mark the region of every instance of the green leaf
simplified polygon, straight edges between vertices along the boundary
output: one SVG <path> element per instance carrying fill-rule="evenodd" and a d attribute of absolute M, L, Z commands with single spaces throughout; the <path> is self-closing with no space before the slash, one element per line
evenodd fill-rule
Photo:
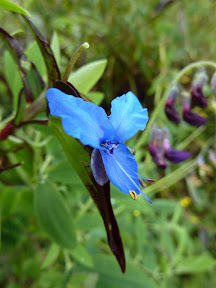
<path fill-rule="evenodd" d="M 41 77 L 34 64 L 30 61 L 29 61 L 24 53 L 24 49 L 23 48 L 16 39 L 9 35 L 6 31 L 1 28 L 0 29 L 0 37 L 13 58 L 17 66 L 23 83 L 25 95 L 26 95 L 27 100 L 31 101 L 35 98 L 39 96 L 39 95 L 42 91 L 45 85 Z M 14 79 L 10 80 L 14 82 Z M 11 75 L 9 75 L 10 79 Z"/>
<path fill-rule="evenodd" d="M 179 204 L 179 203 L 172 201 L 171 201 L 167 199 L 157 199 L 155 200 L 154 201 L 154 205 L 155 209 L 154 210 L 158 212 L 166 215 L 167 214 L 173 214 L 174 211 Z"/>
<path fill-rule="evenodd" d="M 55 262 L 58 257 L 60 251 L 60 247 L 57 244 L 53 243 L 50 248 L 43 263 L 42 264 L 41 268 L 44 269 L 51 265 Z"/>
<path fill-rule="evenodd" d="M 121 272 L 114 261 L 110 256 L 102 255 L 95 255 L 93 259 L 94 261 L 94 271 L 99 273 L 99 280 L 96 287 L 111 288 L 109 287 L 116 288 L 129 288 L 133 287 L 140 288 L 154 288 L 158 287 L 154 280 L 146 273 L 137 266 L 131 263 L 128 263 L 127 269 L 124 275 Z"/>
<path fill-rule="evenodd" d="M 60 193 L 59 193 L 54 185 L 47 181 L 43 184 L 39 184 L 35 192 L 35 209 L 36 215 L 42 227 L 50 237 L 54 241 L 61 246 L 65 248 L 73 249 L 76 243 L 76 238 L 75 231 L 72 220 L 72 215 L 69 213 L 65 203 Z"/>
<path fill-rule="evenodd" d="M 1 214 L 2 218 L 7 217 L 14 212 L 14 211 L 19 200 L 20 195 L 21 191 L 21 187 L 20 190 L 18 187 L 14 188 L 15 187 L 9 187 L 1 185 L 0 187 L 1 191 L 0 196 L 0 204 Z"/>
<path fill-rule="evenodd" d="M 52 87 L 54 81 L 61 79 L 61 77 L 59 69 L 57 64 L 52 50 L 48 42 L 40 32 L 34 25 L 26 16 L 22 15 L 22 16 L 28 27 L 32 33 L 39 47 L 41 52 L 44 59 L 45 65 L 46 65 L 49 82 L 49 87 Z"/>
<path fill-rule="evenodd" d="M 13 122 L 16 126 L 17 125 L 20 123 L 25 110 L 26 104 L 26 98 L 24 93 L 24 89 L 21 89 L 18 99 L 18 106 L 17 113 Z"/>
<path fill-rule="evenodd" d="M 103 100 L 105 96 L 105 94 L 101 92 L 99 92 L 93 91 L 95 92 L 90 92 L 87 94 L 87 98 L 88 96 L 96 105 L 100 105 Z"/>
<path fill-rule="evenodd" d="M 4 51 L 4 55 L 5 73 L 6 79 L 11 91 L 12 91 L 13 97 L 13 110 L 16 111 L 18 103 L 18 96 L 20 91 L 22 87 L 22 82 L 21 77 L 18 70 L 15 62 L 13 58 L 9 52 L 8 51 Z"/>
<path fill-rule="evenodd" d="M 74 249 L 70 251 L 70 255 L 79 263 L 85 266 L 90 268 L 93 267 L 93 261 L 91 256 L 88 252 L 86 248 L 81 245 L 77 245 Z"/>
<path fill-rule="evenodd" d="M 3 8 L 11 11 L 16 12 L 20 14 L 23 14 L 29 17 L 30 17 L 30 14 L 24 9 L 16 4 L 11 2 L 7 0 L 1 0 L 0 4 L 0 8 Z"/>
<path fill-rule="evenodd" d="M 216 265 L 216 260 L 207 252 L 197 256 L 192 256 L 186 257 L 180 261 L 176 267 L 175 268 L 175 273 L 180 274 L 193 274 L 205 272 L 209 270 L 214 268 Z"/>
<path fill-rule="evenodd" d="M 75 72 L 71 73 L 68 79 L 68 82 L 70 82 L 75 86 L 77 90 L 84 94 L 88 93 L 101 77 L 107 65 L 107 61 L 106 59 L 102 59 L 102 60 L 95 61 L 85 65 L 80 68 Z"/>
<path fill-rule="evenodd" d="M 25 51 L 25 53 L 29 60 L 33 62 L 37 68 L 41 76 L 42 74 L 42 76 L 46 75 L 46 68 L 43 57 L 39 48 L 36 41 L 33 41 L 28 47 Z"/>
<path fill-rule="evenodd" d="M 60 67 L 61 55 L 60 47 L 59 38 L 57 33 L 56 30 L 53 34 L 51 41 L 51 45 L 50 43 L 51 48 L 53 51 L 56 61 L 58 65 L 58 67 Z"/>
<path fill-rule="evenodd" d="M 59 163 L 52 167 L 50 171 L 49 172 L 49 177 L 52 181 L 59 182 L 65 184 L 73 184 L 73 188 L 77 188 L 76 189 L 80 188 L 81 190 L 85 189 L 85 188 L 79 177 L 76 172 L 73 168 L 72 164 L 65 158 L 65 159 L 59 162 Z"/>

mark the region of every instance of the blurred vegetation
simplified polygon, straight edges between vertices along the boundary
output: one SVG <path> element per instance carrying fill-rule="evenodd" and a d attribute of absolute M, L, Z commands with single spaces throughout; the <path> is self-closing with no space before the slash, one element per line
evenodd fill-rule
<path fill-rule="evenodd" d="M 203 115 L 208 115 L 209 121 L 206 126 L 198 128 L 192 127 L 185 123 L 176 126 L 168 121 L 164 113 L 163 92 L 182 68 L 194 61 L 207 60 L 216 61 L 215 23 L 216 5 L 215 1 L 185 1 L 131 0 L 121 1 L 107 0 L 101 1 L 95 0 L 71 1 L 67 0 L 51 1 L 15 1 L 31 14 L 31 20 L 51 45 L 62 76 L 70 59 L 79 46 L 86 41 L 90 43 L 90 48 L 82 53 L 75 65 L 75 71 L 83 65 L 98 60 L 107 59 L 108 63 L 104 74 L 88 95 L 109 112 L 111 99 L 131 90 L 138 96 L 144 107 L 148 108 L 150 116 L 158 109 L 159 113 L 153 123 L 169 129 L 173 147 L 190 151 L 192 156 L 190 160 L 177 165 L 170 164 L 166 170 L 158 169 L 147 149 L 151 127 L 146 128 L 145 137 L 140 133 L 127 143 L 137 148 L 136 155 L 140 174 L 145 177 L 158 179 L 157 183 L 145 189 L 151 199 L 155 198 L 152 207 L 140 197 L 136 202 L 111 185 L 111 200 L 119 226 L 126 256 L 126 273 L 122 274 L 119 267 L 108 246 L 103 222 L 83 183 L 66 157 L 59 142 L 47 126 L 31 124 L 22 127 L 6 140 L 0 142 L 0 163 L 2 167 L 24 162 L 21 166 L 0 172 L 1 241 L 0 272 L 0 286 L 8 288 L 23 287 L 87 287 L 91 288 L 126 287 L 208 287 L 216 287 L 215 267 L 216 263 L 216 233 L 214 208 L 216 203 L 215 189 L 216 177 L 216 160 L 211 159 L 209 152 L 216 153 L 215 141 L 216 137 L 216 99 L 208 85 L 204 88 L 208 99 L 208 110 L 196 110 Z M 52 190 L 64 203 L 66 211 L 73 221 L 77 245 L 68 249 L 49 238 L 38 220 L 40 214 L 35 207 L 34 190 L 40 181 L 46 184 L 52 182 Z M 1 129 L 15 115 L 19 93 L 22 83 L 15 64 L 4 46 L 0 42 L 0 111 Z M 20 15 L 0 9 L 0 26 L 18 40 L 23 46 L 28 59 L 34 62 L 43 79 L 47 83 L 46 68 L 36 43 Z M 189 89 L 195 71 L 193 70 L 183 78 L 185 87 Z M 38 117 L 46 118 L 46 113 L 41 113 Z M 214 71 L 207 69 L 210 78 Z"/>

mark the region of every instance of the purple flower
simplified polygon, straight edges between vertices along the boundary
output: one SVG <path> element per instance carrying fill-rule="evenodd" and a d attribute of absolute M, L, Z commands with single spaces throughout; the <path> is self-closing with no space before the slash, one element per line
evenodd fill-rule
<path fill-rule="evenodd" d="M 163 136 L 162 144 L 164 152 L 164 156 L 171 162 L 175 164 L 177 164 L 188 159 L 190 156 L 190 152 L 186 151 L 181 151 L 171 148 L 170 143 L 169 137 L 169 133 L 167 129 L 164 129 L 162 134 Z"/>
<path fill-rule="evenodd" d="M 176 124 L 179 124 L 181 120 L 180 121 L 180 117 L 175 107 L 174 106 L 175 102 L 179 92 L 178 88 L 175 86 L 173 87 L 172 87 L 169 93 L 167 101 L 165 105 L 165 112 L 167 116 L 168 119 L 172 122 Z"/>
<path fill-rule="evenodd" d="M 175 164 L 177 164 L 188 159 L 190 156 L 190 152 L 186 151 L 181 151 L 171 148 L 170 145 L 169 139 L 165 138 L 163 141 L 164 155 L 169 161 Z"/>
<path fill-rule="evenodd" d="M 191 111 L 190 104 L 185 102 L 183 105 L 183 117 L 184 121 L 185 121 L 189 124 L 193 126 L 198 127 L 206 124 L 208 120 L 208 119 L 197 114 Z"/>
<path fill-rule="evenodd" d="M 208 107 L 207 106 L 207 100 L 203 93 L 203 81 L 196 81 L 194 85 L 193 84 L 191 92 L 192 104 L 194 106 L 198 106 L 204 108 Z"/>
<path fill-rule="evenodd" d="M 148 113 L 146 108 L 144 109 L 136 96 L 131 92 L 116 98 L 112 101 L 111 114 L 108 118 L 103 108 L 99 107 L 93 103 L 87 102 L 82 99 L 66 94 L 55 88 L 50 88 L 46 93 L 51 115 L 61 117 L 64 131 L 69 135 L 80 140 L 82 144 L 92 146 L 94 149 L 91 156 L 91 169 L 97 183 L 102 186 L 110 180 L 121 192 L 128 194 L 134 199 L 136 199 L 136 194 L 141 194 L 151 203 L 152 203 L 142 191 L 139 187 L 140 182 L 139 177 L 148 182 L 148 179 L 141 177 L 138 173 L 138 168 L 135 158 L 123 142 L 131 138 L 140 130 L 144 130 L 148 119 Z"/>
<path fill-rule="evenodd" d="M 149 150 L 155 163 L 160 167 L 165 168 L 167 167 L 166 159 L 175 164 L 179 163 L 186 160 L 190 157 L 190 152 L 186 151 L 181 151 L 171 148 L 169 138 L 169 133 L 167 129 L 161 129 L 155 128 L 155 130 L 153 130 L 151 143 L 150 141 L 149 146 Z"/>
<path fill-rule="evenodd" d="M 192 106 L 198 106 L 204 108 L 208 107 L 207 106 L 207 100 L 205 96 L 204 97 L 203 88 L 205 84 L 206 84 L 208 80 L 208 76 L 206 72 L 203 70 L 201 71 L 200 71 L 195 74 L 192 86 L 191 95 L 191 102 Z"/>
<path fill-rule="evenodd" d="M 159 147 L 158 145 L 153 142 L 155 141 L 151 141 L 149 144 L 149 150 L 153 160 L 157 165 L 157 166 L 162 168 L 164 169 L 168 166 L 164 157 L 163 152 L 160 145 Z"/>

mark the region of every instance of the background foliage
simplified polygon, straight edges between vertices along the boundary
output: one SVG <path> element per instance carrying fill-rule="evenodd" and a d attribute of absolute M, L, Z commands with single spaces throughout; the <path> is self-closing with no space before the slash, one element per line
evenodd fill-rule
<path fill-rule="evenodd" d="M 160 112 L 154 122 L 170 130 L 173 146 L 191 151 L 191 159 L 182 164 L 171 165 L 164 171 L 157 168 L 147 149 L 151 127 L 147 127 L 144 138 L 141 133 L 127 144 L 137 148 L 136 156 L 141 176 L 156 178 L 159 182 L 145 189 L 151 199 L 155 198 L 152 207 L 140 197 L 136 202 L 111 186 L 111 200 L 119 226 L 125 251 L 127 264 L 126 273 L 123 275 L 107 243 L 106 235 L 102 220 L 94 204 L 76 172 L 66 157 L 59 142 L 47 126 L 36 124 L 25 125 L 16 131 L 14 135 L 1 142 L 0 156 L 1 166 L 24 162 L 20 167 L 0 172 L 1 239 L 0 274 L 0 286 L 9 288 L 16 287 L 121 287 L 216 287 L 215 266 L 215 239 L 216 235 L 214 207 L 216 203 L 215 192 L 216 165 L 208 159 L 208 150 L 214 148 L 216 134 L 215 129 L 215 101 L 207 85 L 206 90 L 209 101 L 208 115 L 210 118 L 208 126 L 196 128 L 184 123 L 177 127 L 166 119 L 161 99 L 165 89 L 171 82 L 178 71 L 191 62 L 205 59 L 214 60 L 216 47 L 215 36 L 215 22 L 216 4 L 212 1 L 173 1 L 168 5 L 162 4 L 170 1 L 104 1 L 90 0 L 76 1 L 15 1 L 30 13 L 32 21 L 50 43 L 62 76 L 72 55 L 80 45 L 86 41 L 90 42 L 90 48 L 81 54 L 69 79 L 76 88 L 104 107 L 109 114 L 110 103 L 113 98 L 131 90 L 138 96 L 144 107 L 148 108 L 151 117 L 158 106 Z M 1 42 L 0 73 L 0 104 L 1 130 L 16 114 L 18 98 L 22 83 L 19 71 L 5 46 Z M 19 15 L 4 9 L 0 9 L 0 21 L 2 28 L 17 39 L 23 46 L 28 59 L 35 64 L 46 85 L 48 81 L 45 64 L 38 47 L 29 29 Z M 85 76 L 78 68 L 97 59 L 92 65 Z M 181 199 L 188 195 L 193 201 L 187 204 Z M 190 83 L 193 74 L 188 74 L 183 80 Z M 46 119 L 46 113 L 44 112 L 36 117 Z M 34 195 L 44 197 L 39 202 Z M 204 164 L 197 161 L 201 156 Z M 34 89 L 39 88 L 33 80 Z M 94 79 L 88 80 L 91 73 Z M 44 216 L 43 211 L 50 212 Z M 211 76 L 213 71 L 207 71 Z"/>

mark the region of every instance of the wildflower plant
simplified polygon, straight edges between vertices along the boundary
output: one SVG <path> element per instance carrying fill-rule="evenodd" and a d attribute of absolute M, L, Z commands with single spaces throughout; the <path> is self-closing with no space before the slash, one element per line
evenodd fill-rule
<path fill-rule="evenodd" d="M 182 66 L 182 60 L 175 51 L 181 42 L 176 42 L 173 55 L 166 56 L 167 35 L 173 36 L 163 30 L 168 25 L 157 25 L 156 36 L 153 32 L 155 23 L 160 24 L 161 11 L 153 21 L 142 21 L 147 17 L 152 20 L 152 9 L 146 10 L 141 0 L 138 11 L 137 1 L 113 2 L 118 26 L 114 37 L 109 33 L 108 24 L 114 29 L 110 16 L 104 17 L 107 6 L 104 2 L 100 3 L 100 15 L 92 19 L 88 18 L 89 28 L 86 33 L 80 33 L 79 24 L 83 21 L 86 30 L 86 13 L 93 4 L 87 0 L 82 18 L 75 10 L 73 47 L 71 44 L 71 31 L 68 27 L 71 19 L 54 17 L 45 28 L 57 29 L 49 43 L 32 22 L 27 11 L 7 0 L 1 0 L 0 6 L 20 14 L 12 14 L 17 23 L 23 23 L 34 39 L 30 45 L 25 41 L 21 44 L 25 34 L 18 30 L 0 28 L 2 66 L 0 70 L 0 93 L 2 104 L 0 110 L 0 198 L 2 255 L 0 259 L 0 285 L 18 287 L 26 286 L 49 287 L 69 286 L 114 287 L 166 287 L 185 286 L 196 287 L 197 281 L 191 284 L 195 274 L 208 286 L 207 281 L 215 266 L 214 247 L 214 218 L 210 220 L 209 211 L 214 210 L 215 197 L 214 186 L 216 160 L 215 139 L 216 75 L 216 63 L 209 61 L 201 61 L 190 64 L 180 71 L 170 85 L 165 77 L 173 70 L 167 65 Z M 86 41 L 75 51 L 83 35 L 95 46 L 87 51 L 90 45 Z M 59 1 L 55 7 L 57 13 L 70 4 Z M 108 62 L 109 64 L 104 80 L 95 85 L 105 71 Z M 102 54 L 111 59 L 102 59 L 88 63 L 90 59 L 100 58 Z M 125 33 L 131 33 L 128 42 L 125 46 Z M 144 44 L 141 30 L 149 40 Z M 104 19 L 98 30 L 97 20 Z M 122 30 L 123 20 L 129 29 Z M 172 13 L 166 13 L 165 24 Z M 152 29 L 146 29 L 147 22 L 151 23 Z M 78 0 L 74 7 L 83 7 Z M 135 16 L 141 20 L 137 26 Z M 46 22 L 51 16 L 46 12 Z M 110 83 L 110 75 L 116 83 Z M 51 5 L 55 5 L 49 2 L 40 5 Z M 90 33 L 95 42 L 89 40 Z M 183 77 L 190 79 L 186 84 Z M 201 273 L 208 273 L 205 279 Z M 180 5 L 175 1 L 170 5 Z M 124 77 L 114 77 L 123 73 Z M 123 244 L 126 248 L 126 260 Z M 132 73 L 125 73 L 126 68 Z"/>

